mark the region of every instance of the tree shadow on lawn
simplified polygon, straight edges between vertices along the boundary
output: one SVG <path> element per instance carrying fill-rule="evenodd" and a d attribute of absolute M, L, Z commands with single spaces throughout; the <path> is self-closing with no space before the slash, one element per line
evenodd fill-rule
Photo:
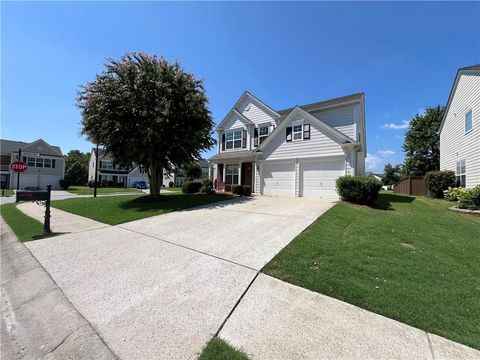
<path fill-rule="evenodd" d="M 404 195 L 394 194 L 390 194 L 380 193 L 379 197 L 371 207 L 374 209 L 383 210 L 394 210 L 393 206 L 392 208 L 392 203 L 412 203 L 415 199 L 415 197 Z"/>
<path fill-rule="evenodd" d="M 124 202 L 119 205 L 123 210 L 140 211 L 147 211 L 164 210 L 165 212 L 180 211 L 180 210 L 187 211 L 201 209 L 220 208 L 230 205 L 233 201 L 236 203 L 241 203 L 251 201 L 252 197 L 243 197 L 227 195 L 216 195 L 194 194 L 170 194 L 166 195 L 161 195 L 157 198 L 152 199 L 150 196 L 143 196 Z"/>

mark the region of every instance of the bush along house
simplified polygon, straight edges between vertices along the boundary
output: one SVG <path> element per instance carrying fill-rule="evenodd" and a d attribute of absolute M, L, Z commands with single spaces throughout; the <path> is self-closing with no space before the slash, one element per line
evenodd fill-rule
<path fill-rule="evenodd" d="M 338 177 L 345 175 L 364 175 L 365 167 L 366 145 L 364 94 L 360 93 L 282 110 L 276 110 L 246 91 L 216 129 L 219 138 L 217 153 L 209 159 L 214 165 L 214 182 L 217 189 L 230 191 L 232 184 L 249 185 L 256 194 L 271 195 L 336 198 L 335 182 Z"/>

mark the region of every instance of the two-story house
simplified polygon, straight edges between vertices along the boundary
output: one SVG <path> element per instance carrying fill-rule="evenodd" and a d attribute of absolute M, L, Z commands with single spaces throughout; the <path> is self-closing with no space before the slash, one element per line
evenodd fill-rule
<path fill-rule="evenodd" d="M 440 169 L 445 170 L 450 170 L 456 172 L 457 184 L 462 187 L 470 188 L 480 185 L 480 64 L 458 69 L 448 100 L 440 128 Z"/>
<path fill-rule="evenodd" d="M 52 185 L 52 189 L 59 189 L 60 185 L 59 180 L 63 179 L 65 171 L 64 155 L 59 147 L 50 145 L 42 139 L 39 139 L 30 143 L 26 142 L 0 139 L 1 165 L 0 174 L 2 185 L 15 190 L 17 186 L 18 173 L 14 172 L 10 169 L 10 164 L 19 160 L 19 150 L 22 154 L 20 160 L 27 164 L 27 170 L 20 174 L 19 189 L 32 188 L 36 188 L 45 189 L 48 184 Z"/>
<path fill-rule="evenodd" d="M 282 110 L 276 110 L 246 91 L 229 112 L 217 128 L 218 144 L 217 154 L 209 159 L 215 165 L 214 175 L 216 186 L 223 183 L 228 191 L 232 184 L 250 185 L 255 194 L 336 198 L 335 180 L 342 175 L 363 175 L 365 166 L 366 144 L 364 94 L 360 93 Z"/>

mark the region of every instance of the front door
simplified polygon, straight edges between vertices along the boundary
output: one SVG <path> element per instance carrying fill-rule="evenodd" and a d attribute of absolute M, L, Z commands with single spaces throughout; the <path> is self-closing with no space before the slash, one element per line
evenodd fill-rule
<path fill-rule="evenodd" d="M 241 184 L 250 186 L 252 188 L 252 192 L 254 192 L 252 180 L 252 162 L 246 162 L 242 163 L 242 172 L 241 170 L 242 175 Z"/>

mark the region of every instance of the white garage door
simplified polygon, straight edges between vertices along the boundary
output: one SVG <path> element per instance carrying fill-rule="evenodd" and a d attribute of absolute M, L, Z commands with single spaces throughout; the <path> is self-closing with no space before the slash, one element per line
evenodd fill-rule
<path fill-rule="evenodd" d="M 37 187 L 38 185 L 38 175 L 33 175 L 21 174 L 20 177 L 20 189 L 24 189 L 27 187 Z M 17 176 L 16 174 L 12 176 L 12 179 L 13 189 L 16 189 L 17 183 Z"/>
<path fill-rule="evenodd" d="M 341 160 L 337 161 L 305 162 L 300 163 L 300 181 L 301 185 L 300 194 L 305 197 L 317 197 L 334 198 L 338 197 L 335 189 L 336 185 L 336 179 L 345 174 L 344 166 L 344 161 Z"/>
<path fill-rule="evenodd" d="M 295 196 L 295 166 L 293 163 L 273 164 L 269 164 L 265 163 L 262 170 L 263 190 L 263 195 L 274 195 Z"/>
<path fill-rule="evenodd" d="M 60 185 L 59 181 L 61 178 L 57 176 L 40 176 L 39 186 L 42 190 L 46 190 L 47 189 L 47 185 L 52 185 L 52 189 L 60 189 Z"/>
<path fill-rule="evenodd" d="M 146 176 L 129 176 L 128 179 L 128 183 L 127 185 L 129 188 L 132 187 L 135 182 L 142 181 L 146 181 L 144 182 L 148 183 L 148 177 Z"/>

